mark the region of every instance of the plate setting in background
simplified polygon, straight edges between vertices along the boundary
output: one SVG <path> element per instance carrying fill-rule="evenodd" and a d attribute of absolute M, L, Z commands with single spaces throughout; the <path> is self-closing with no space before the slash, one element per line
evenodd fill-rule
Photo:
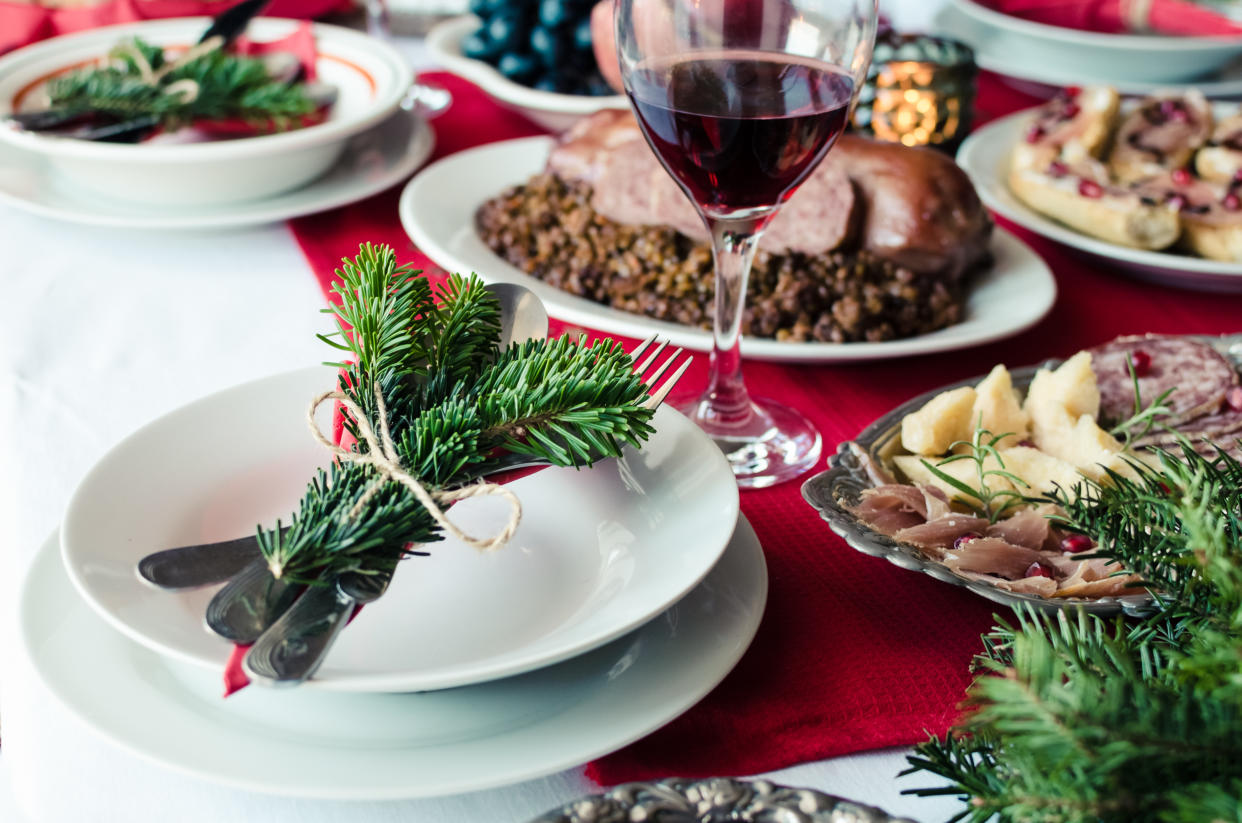
<path fill-rule="evenodd" d="M 420 172 L 403 191 L 399 207 L 402 225 L 416 245 L 446 271 L 475 272 L 487 282 L 515 282 L 535 292 L 555 318 L 612 333 L 642 338 L 656 332 L 676 345 L 699 351 L 711 351 L 713 332 L 618 310 L 555 288 L 524 272 L 497 256 L 479 237 L 475 227 L 475 213 L 485 201 L 543 171 L 553 138 L 533 137 L 499 142 L 456 153 L 432 164 Z M 756 359 L 796 362 L 851 362 L 947 351 L 975 346 L 1016 335 L 1037 323 L 1049 312 L 1056 298 L 1056 283 L 1044 261 L 1014 236 L 997 228 L 991 241 L 996 263 L 974 276 L 963 322 L 929 334 L 885 342 L 786 342 L 747 336 L 741 342 L 743 355 Z"/>

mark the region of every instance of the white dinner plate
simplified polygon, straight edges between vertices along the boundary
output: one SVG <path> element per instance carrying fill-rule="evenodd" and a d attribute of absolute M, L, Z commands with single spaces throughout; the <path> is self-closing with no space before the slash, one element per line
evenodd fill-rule
<path fill-rule="evenodd" d="M 25 582 L 21 606 L 21 627 L 25 650 L 44 683 L 80 719 L 116 744 L 166 767 L 238 788 L 303 797 L 343 799 L 389 799 L 446 795 L 504 785 L 553 773 L 599 757 L 655 730 L 697 703 L 731 670 L 754 637 L 767 599 L 767 574 L 762 550 L 751 526 L 740 517 L 726 552 L 707 578 L 686 597 L 635 632 L 583 656 L 524 675 L 456 689 L 416 694 L 342 694 L 318 690 L 249 688 L 222 700 L 217 677 L 158 654 L 116 633 L 78 598 L 57 558 L 54 537 L 36 559 Z"/>
<path fill-rule="evenodd" d="M 1031 209 L 1010 191 L 1006 180 L 1010 150 L 1022 138 L 1035 112 L 1028 110 L 998 119 L 975 131 L 964 141 L 958 152 L 957 162 L 970 176 L 983 202 L 995 212 L 1030 230 L 1077 250 L 1105 259 L 1139 278 L 1176 287 L 1209 291 L 1233 292 L 1242 291 L 1242 264 L 1211 260 L 1177 253 L 1149 251 L 1122 246 L 1087 236 Z"/>
<path fill-rule="evenodd" d="M 399 207 L 402 226 L 422 252 L 448 271 L 476 272 L 483 280 L 520 283 L 536 293 L 555 317 L 593 329 L 640 338 L 656 333 L 682 347 L 706 352 L 712 348 L 712 332 L 614 309 L 555 288 L 507 263 L 487 247 L 475 230 L 475 213 L 486 200 L 542 171 L 553 142 L 549 137 L 531 137 L 494 143 L 450 155 L 421 170 L 404 190 Z M 953 326 L 922 336 L 885 342 L 823 343 L 819 342 L 789 343 L 769 339 L 743 338 L 741 351 L 748 357 L 773 361 L 844 362 L 880 359 L 961 349 L 1016 335 L 1042 319 L 1052 307 L 1056 294 L 1055 280 L 1041 258 L 1013 236 L 998 230 L 993 239 L 994 266 L 977 276 L 967 300 L 965 320 Z"/>
<path fill-rule="evenodd" d="M 434 134 L 422 117 L 400 110 L 383 123 L 350 139 L 340 159 L 323 175 L 294 190 L 263 199 L 223 205 L 185 206 L 158 206 L 109 200 L 67 184 L 41 157 L 14 146 L 0 144 L 0 201 L 35 214 L 79 223 L 140 229 L 215 229 L 264 224 L 330 209 L 369 197 L 408 178 L 429 157 L 434 146 Z"/>
<path fill-rule="evenodd" d="M 1184 90 L 1194 87 L 1209 97 L 1225 98 L 1242 96 L 1242 72 L 1232 60 L 1242 54 L 1242 40 L 1218 38 L 1192 38 L 1152 35 L 1114 35 L 1050 26 L 999 13 L 967 0 L 945 3 L 936 14 L 933 25 L 935 31 L 970 44 L 980 67 L 1042 88 L 1024 89 L 1041 96 L 1065 85 L 1109 84 L 1125 95 L 1145 95 L 1159 89 Z"/>
<path fill-rule="evenodd" d="M 509 484 L 522 502 L 523 517 L 514 538 L 501 549 L 483 553 L 452 540 L 428 544 L 429 557 L 412 557 L 400 566 L 385 597 L 364 609 L 342 634 L 309 685 L 345 691 L 412 691 L 457 686 L 515 674 L 566 659 L 621 636 L 677 601 L 709 572 L 728 542 L 738 515 L 738 489 L 722 453 L 702 431 L 667 405 L 653 418 L 656 432 L 642 448 L 584 470 L 548 469 Z M 220 671 L 233 647 L 204 627 L 204 611 L 215 588 L 173 593 L 147 585 L 136 573 L 137 561 L 154 550 L 254 534 L 255 524 L 287 523 L 315 470 L 331 456 L 306 432 L 305 413 L 311 399 L 337 380 L 334 369 L 310 368 L 262 379 L 203 398 L 151 423 L 117 445 L 87 474 L 69 502 L 61 533 L 65 566 L 84 597 L 114 626 L 155 651 Z M 476 498 L 458 503 L 448 515 L 470 535 L 493 535 L 509 517 L 507 502 Z"/>

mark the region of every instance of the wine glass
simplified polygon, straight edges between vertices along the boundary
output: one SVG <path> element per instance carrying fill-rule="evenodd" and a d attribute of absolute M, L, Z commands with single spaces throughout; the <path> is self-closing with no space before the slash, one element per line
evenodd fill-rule
<path fill-rule="evenodd" d="M 852 101 L 870 63 L 877 16 L 876 0 L 616 0 L 615 15 L 617 49 L 624 86 L 642 131 L 661 163 L 697 208 L 711 235 L 715 266 L 714 338 L 708 386 L 698 401 L 685 411 L 722 447 L 741 486 L 764 487 L 796 476 L 816 465 L 822 446 L 821 436 L 800 412 L 769 400 L 751 400 L 741 374 L 740 331 L 749 272 L 760 237 L 781 206 L 823 158 L 846 125 Z"/>

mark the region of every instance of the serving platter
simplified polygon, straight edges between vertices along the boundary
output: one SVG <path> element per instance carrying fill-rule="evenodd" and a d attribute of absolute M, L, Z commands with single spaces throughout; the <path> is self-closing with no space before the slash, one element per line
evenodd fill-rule
<path fill-rule="evenodd" d="M 1035 113 L 1032 109 L 998 119 L 975 131 L 964 141 L 957 154 L 958 164 L 969 174 L 982 201 L 993 211 L 1023 227 L 1076 250 L 1113 263 L 1122 271 L 1140 279 L 1175 287 L 1206 291 L 1242 292 L 1242 264 L 1205 259 L 1182 254 L 1128 248 L 1084 235 L 1037 212 L 1018 199 L 1010 190 L 1006 181 L 1010 150 L 1022 137 Z"/>
<path fill-rule="evenodd" d="M 1196 88 L 1208 97 L 1229 98 L 1242 96 L 1242 69 L 1235 62 L 1242 54 L 1242 41 L 1235 38 L 1181 37 L 1154 35 L 1122 35 L 1077 30 L 1047 25 L 1003 14 L 969 0 L 953 0 L 941 6 L 932 21 L 935 32 L 959 39 L 972 47 L 979 67 L 1040 87 L 1033 93 L 1051 93 L 1055 88 L 1068 85 L 1104 84 L 1116 87 L 1123 95 L 1144 95 L 1160 89 L 1185 90 Z"/>
<path fill-rule="evenodd" d="M 437 264 L 449 271 L 475 272 L 486 281 L 519 283 L 535 292 L 555 317 L 595 329 L 640 338 L 656 333 L 682 347 L 708 352 L 712 346 L 712 332 L 616 310 L 557 289 L 507 263 L 486 246 L 474 228 L 477 208 L 506 188 L 523 182 L 543 169 L 553 141 L 543 136 L 498 142 L 450 155 L 425 168 L 404 188 L 399 207 L 402 225 L 415 244 Z M 947 351 L 979 345 L 1019 334 L 1045 317 L 1057 297 L 1055 281 L 1043 260 L 1011 234 L 997 229 L 993 241 L 994 265 L 977 276 L 967 301 L 966 318 L 954 326 L 914 338 L 877 343 L 789 343 L 757 338 L 742 339 L 742 354 L 755 359 L 798 362 L 854 362 Z"/>
<path fill-rule="evenodd" d="M 908 400 L 867 426 L 854 440 L 841 443 L 829 460 L 828 469 L 810 478 L 803 484 L 802 495 L 834 532 L 852 548 L 872 556 L 881 557 L 902 568 L 926 574 L 939 581 L 965 587 L 971 592 L 1011 608 L 1028 607 L 1043 611 L 1077 608 L 1089 613 L 1107 615 L 1118 613 L 1141 614 L 1150 607 L 1151 598 L 1148 594 L 1091 598 L 1045 598 L 1030 594 L 1004 590 L 988 582 L 964 577 L 913 547 L 873 530 L 846 508 L 857 503 L 863 491 L 877 485 L 869 466 L 889 466 L 891 455 L 901 451 L 901 421 L 906 415 L 916 411 L 938 394 L 958 387 L 978 384 L 986 375 L 981 375 L 937 388 Z M 1014 388 L 1025 391 L 1038 369 L 1056 367 L 1062 361 L 1048 360 L 1040 364 L 1011 370 Z"/>
<path fill-rule="evenodd" d="M 767 576 L 762 550 L 750 525 L 741 517 L 721 561 L 689 595 L 631 634 L 593 652 L 524 675 L 456 689 L 418 694 L 343 694 L 320 690 L 247 688 L 224 701 L 216 676 L 159 654 L 118 633 L 77 595 L 58 556 L 54 535 L 35 560 L 21 590 L 20 629 L 24 649 L 45 686 L 82 721 L 115 744 L 160 765 L 201 778 L 248 790 L 300 797 L 367 800 L 437 796 L 489 788 L 553 773 L 608 753 L 656 729 L 695 704 L 730 671 L 754 637 L 766 602 Z"/>
<path fill-rule="evenodd" d="M 420 115 L 399 110 L 382 123 L 349 139 L 339 159 L 324 174 L 293 190 L 268 197 L 237 203 L 165 206 L 107 199 L 75 186 L 53 171 L 46 160 L 27 150 L 0 144 L 0 201 L 19 209 L 51 218 L 83 224 L 135 229 L 206 230 L 259 225 L 323 211 L 361 200 L 408 179 L 429 157 L 434 147 L 434 132 Z"/>
<path fill-rule="evenodd" d="M 498 550 L 482 553 L 449 539 L 423 547 L 431 556 L 410 558 L 400 566 L 386 595 L 357 614 L 305 690 L 396 692 L 447 688 L 499 678 L 545 666 L 595 648 L 646 622 L 686 594 L 712 569 L 728 542 L 738 515 L 738 488 L 720 450 L 686 418 L 665 405 L 652 420 L 657 431 L 642 448 L 584 470 L 549 468 L 508 485 L 522 502 L 523 518 L 513 540 Z M 269 377 L 211 395 L 154 421 L 114 447 L 85 477 L 70 500 L 60 534 L 67 572 L 84 599 L 113 627 L 157 653 L 205 668 L 217 681 L 233 646 L 206 629 L 203 612 L 216 587 L 173 593 L 148 586 L 136 573 L 136 561 L 154 550 L 254 534 L 256 524 L 286 523 L 317 467 L 326 466 L 331 455 L 311 439 L 304 420 L 310 399 L 335 382 L 335 370 L 317 367 Z M 493 535 L 510 516 L 507 503 L 476 497 L 454 506 L 448 516 L 469 534 Z M 326 405 L 320 430 L 330 430 Z"/>

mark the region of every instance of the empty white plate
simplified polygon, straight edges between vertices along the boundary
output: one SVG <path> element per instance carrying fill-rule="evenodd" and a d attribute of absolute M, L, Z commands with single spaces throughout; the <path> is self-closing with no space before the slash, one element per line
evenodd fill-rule
<path fill-rule="evenodd" d="M 637 627 L 682 597 L 708 573 L 726 547 L 738 515 L 738 489 L 720 451 L 696 426 L 666 406 L 653 419 L 657 430 L 644 448 L 586 470 L 548 469 L 510 484 L 524 506 L 521 524 L 510 544 L 486 554 L 448 539 L 425 547 L 432 555 L 404 560 L 384 598 L 365 608 L 343 633 L 308 686 L 351 691 L 416 691 L 474 683 L 522 672 L 580 654 Z M 290 516 L 317 466 L 327 465 L 328 453 L 310 438 L 304 419 L 311 398 L 336 382 L 333 369 L 313 368 L 270 377 L 214 394 L 152 422 L 113 448 L 85 477 L 70 501 L 61 532 L 64 561 L 81 594 L 109 622 L 139 642 L 168 656 L 220 670 L 232 646 L 206 629 L 202 615 L 215 588 L 176 593 L 155 589 L 138 578 L 134 564 L 147 553 L 175 546 L 238 537 Z M 453 506 L 448 516 L 473 535 L 492 535 L 508 517 L 508 505 L 501 500 L 474 498 Z"/>

